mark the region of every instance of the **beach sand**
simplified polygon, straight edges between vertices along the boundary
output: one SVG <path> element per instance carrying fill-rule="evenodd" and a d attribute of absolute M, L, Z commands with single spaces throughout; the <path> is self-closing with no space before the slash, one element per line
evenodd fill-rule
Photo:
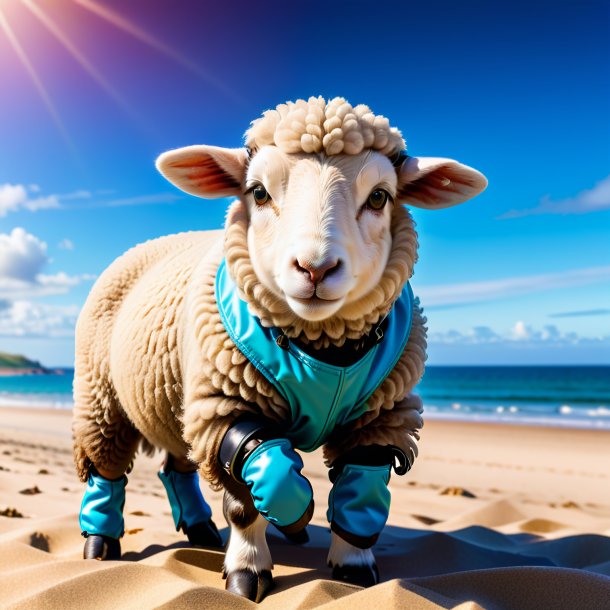
<path fill-rule="evenodd" d="M 390 608 L 585 609 L 610 609 L 610 432 L 453 422 L 427 421 L 420 444 L 420 456 L 408 476 L 391 478 L 392 504 L 389 522 L 375 549 L 383 582 L 368 590 L 332 581 L 325 563 L 329 537 L 325 513 L 329 484 L 320 452 L 304 456 L 305 472 L 314 487 L 317 504 L 310 530 L 311 541 L 303 547 L 291 546 L 270 527 L 267 534 L 275 564 L 276 589 L 260 604 L 260 608 L 292 609 Z M 0 602 L 1 608 L 94 608 L 98 609 L 191 608 L 252 608 L 254 604 L 225 592 L 221 574 L 223 553 L 190 547 L 181 533 L 175 533 L 163 487 L 155 475 L 162 456 L 139 456 L 129 479 L 125 509 L 126 533 L 122 541 L 124 559 L 119 562 L 82 561 L 83 542 L 77 520 L 84 486 L 76 478 L 71 459 L 70 412 L 4 408 L 0 410 L 0 514 Z M 225 540 L 227 532 L 221 509 L 221 494 L 204 489 Z"/>

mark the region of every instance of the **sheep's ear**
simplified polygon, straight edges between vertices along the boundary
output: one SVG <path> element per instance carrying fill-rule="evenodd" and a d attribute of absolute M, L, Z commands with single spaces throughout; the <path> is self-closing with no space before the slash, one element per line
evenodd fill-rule
<path fill-rule="evenodd" d="M 487 180 L 484 175 L 472 168 L 451 159 L 427 157 L 407 157 L 398 170 L 398 187 L 397 202 L 427 209 L 440 209 L 459 204 L 481 193 L 487 187 Z"/>
<path fill-rule="evenodd" d="M 178 149 L 171 150 L 160 155 L 156 162 L 156 166 L 162 175 L 177 187 L 190 194 L 206 198 L 214 198 L 240 195 L 247 155 L 245 149 L 231 149 L 202 145 L 194 145 Z"/>

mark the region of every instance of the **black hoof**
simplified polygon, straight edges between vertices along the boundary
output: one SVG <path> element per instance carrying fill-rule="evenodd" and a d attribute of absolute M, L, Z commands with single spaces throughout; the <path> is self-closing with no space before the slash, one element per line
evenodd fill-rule
<path fill-rule="evenodd" d="M 336 580 L 364 587 L 370 587 L 379 583 L 379 573 L 376 563 L 371 566 L 367 565 L 357 565 L 333 566 L 332 578 Z"/>
<path fill-rule="evenodd" d="M 255 602 L 259 603 L 273 587 L 274 583 L 271 571 L 265 570 L 259 573 L 246 569 L 229 572 L 226 577 L 226 590 Z"/>
<path fill-rule="evenodd" d="M 297 532 L 291 532 L 291 533 L 283 531 L 279 528 L 278 528 L 280 532 L 284 535 L 287 540 L 294 544 L 300 545 L 309 542 L 309 537 L 306 527 Z"/>
<path fill-rule="evenodd" d="M 306 527 L 313 517 L 314 507 L 314 501 L 312 500 L 302 516 L 294 523 L 284 526 L 275 525 L 276 528 L 291 542 L 295 544 L 306 544 L 309 540 L 309 536 L 307 532 Z"/>
<path fill-rule="evenodd" d="M 107 560 L 119 560 L 121 557 L 121 548 L 120 541 L 117 539 L 102 535 L 89 535 L 86 539 L 83 554 L 84 559 Z"/>
<path fill-rule="evenodd" d="M 197 523 L 190 527 L 183 529 L 190 543 L 195 546 L 212 547 L 222 547 L 223 545 L 222 539 L 214 522 L 210 519 L 209 521 Z"/>

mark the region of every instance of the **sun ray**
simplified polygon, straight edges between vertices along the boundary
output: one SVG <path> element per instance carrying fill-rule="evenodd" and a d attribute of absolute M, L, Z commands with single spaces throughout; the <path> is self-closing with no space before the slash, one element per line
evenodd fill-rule
<path fill-rule="evenodd" d="M 88 10 L 147 45 L 171 59 L 183 67 L 223 92 L 235 101 L 243 104 L 243 100 L 223 83 L 203 70 L 200 66 L 184 56 L 168 45 L 156 38 L 121 15 L 106 6 L 102 6 L 90 0 L 72 0 L 77 4 Z"/>
<path fill-rule="evenodd" d="M 18 40 L 1 8 L 0 9 L 0 29 L 2 29 L 22 64 L 28 73 L 54 122 L 61 135 L 72 152 L 76 154 L 76 149 L 47 91 L 39 77 L 34 67 L 30 61 L 25 51 Z"/>
<path fill-rule="evenodd" d="M 105 78 L 99 71 L 82 53 L 49 16 L 32 0 L 20 0 L 42 23 L 56 38 L 82 67 L 97 83 L 117 104 L 126 114 L 146 132 L 150 134 L 150 129 L 143 123 L 139 115 L 131 108 L 127 102 L 121 95 Z"/>

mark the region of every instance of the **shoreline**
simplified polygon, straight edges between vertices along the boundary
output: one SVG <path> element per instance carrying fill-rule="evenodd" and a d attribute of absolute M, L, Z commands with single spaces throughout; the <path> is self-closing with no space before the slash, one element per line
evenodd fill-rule
<path fill-rule="evenodd" d="M 449 410 L 440 411 L 435 409 L 433 405 L 424 404 L 424 422 L 433 421 L 454 422 L 470 424 L 488 424 L 492 425 L 577 430 L 585 430 L 610 431 L 610 410 L 605 405 L 599 406 L 587 405 L 588 409 L 594 410 L 599 409 L 603 416 L 578 417 L 578 413 L 570 416 L 560 415 L 554 416 L 536 415 L 529 413 L 519 416 L 507 409 L 508 414 L 492 413 L 472 412 L 462 411 L 461 413 Z M 27 412 L 38 411 L 63 411 L 71 414 L 73 404 L 58 400 L 51 404 L 46 401 L 37 402 L 33 400 L 19 402 L 19 400 L 0 396 L 0 410 L 9 409 L 20 409 Z M 569 408 L 571 414 L 577 409 Z M 565 404 L 562 408 L 566 408 Z"/>

